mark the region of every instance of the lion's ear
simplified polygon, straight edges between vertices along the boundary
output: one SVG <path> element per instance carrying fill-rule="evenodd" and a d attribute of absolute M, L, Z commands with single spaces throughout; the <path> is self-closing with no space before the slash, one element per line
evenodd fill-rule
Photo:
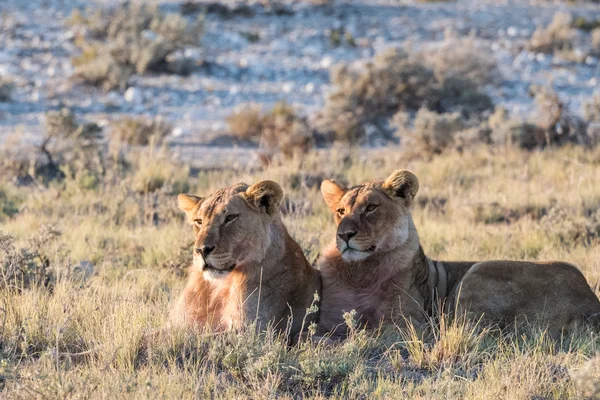
<path fill-rule="evenodd" d="M 382 187 L 387 193 L 393 197 L 397 197 L 406 201 L 407 205 L 411 206 L 419 188 L 419 181 L 415 174 L 407 170 L 397 170 L 388 177 L 383 184 Z"/>
<path fill-rule="evenodd" d="M 201 204 L 204 199 L 196 196 L 184 194 L 178 194 L 178 208 L 185 212 L 189 222 L 193 224 L 194 217 Z"/>
<path fill-rule="evenodd" d="M 338 205 L 345 193 L 346 193 L 347 189 L 335 181 L 333 180 L 324 180 L 321 185 L 321 192 L 324 199 L 329 208 L 335 213 L 338 208 Z"/>
<path fill-rule="evenodd" d="M 257 209 L 266 211 L 269 215 L 273 215 L 277 212 L 283 196 L 283 192 L 280 185 L 273 181 L 265 180 L 254 184 L 245 191 L 245 196 L 251 206 Z"/>

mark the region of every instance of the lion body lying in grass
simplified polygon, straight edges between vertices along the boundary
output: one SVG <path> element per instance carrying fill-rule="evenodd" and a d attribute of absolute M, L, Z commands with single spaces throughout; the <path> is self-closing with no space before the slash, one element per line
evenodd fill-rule
<path fill-rule="evenodd" d="M 419 186 L 417 177 L 409 171 L 395 171 L 385 182 L 373 181 L 348 189 L 332 181 L 324 181 L 321 188 L 325 201 L 334 213 L 337 226 L 336 242 L 323 251 L 319 262 L 324 292 L 318 332 L 321 336 L 328 333 L 339 336 L 345 336 L 343 313 L 355 309 L 361 324 L 376 326 L 381 322 L 402 324 L 408 319 L 417 327 L 426 325 L 442 305 L 445 312 L 465 311 L 474 319 L 482 318 L 505 326 L 517 321 L 542 322 L 554 336 L 566 328 L 574 328 L 581 321 L 600 313 L 600 303 L 579 270 L 570 264 L 558 262 L 543 263 L 507 261 L 467 262 L 442 262 L 430 260 L 423 252 L 411 214 L 412 205 Z"/>
<path fill-rule="evenodd" d="M 280 219 L 278 209 L 283 194 L 281 188 L 275 182 L 263 181 L 249 187 L 244 184 L 238 184 L 218 191 L 206 199 L 180 194 L 177 202 L 193 225 L 196 238 L 194 246 L 194 261 L 187 284 L 171 315 L 172 325 L 209 326 L 217 330 L 235 329 L 248 322 L 255 321 L 262 330 L 269 324 L 280 330 L 287 329 L 293 335 L 299 332 L 303 323 L 310 323 L 316 315 L 308 315 L 305 320 L 306 309 L 311 306 L 315 292 L 320 291 L 320 275 L 308 263 L 301 249 L 288 233 Z"/>

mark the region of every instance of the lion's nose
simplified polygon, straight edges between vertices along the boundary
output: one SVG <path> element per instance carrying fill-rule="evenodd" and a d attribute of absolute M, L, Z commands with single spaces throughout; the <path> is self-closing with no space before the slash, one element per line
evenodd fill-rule
<path fill-rule="evenodd" d="M 338 233 L 338 237 L 344 241 L 348 243 L 350 239 L 356 235 L 358 233 L 355 231 L 350 231 L 348 232 Z"/>
<path fill-rule="evenodd" d="M 215 249 L 215 246 L 202 246 L 204 247 L 199 248 L 201 247 L 196 248 L 196 252 L 201 255 L 205 258 Z"/>

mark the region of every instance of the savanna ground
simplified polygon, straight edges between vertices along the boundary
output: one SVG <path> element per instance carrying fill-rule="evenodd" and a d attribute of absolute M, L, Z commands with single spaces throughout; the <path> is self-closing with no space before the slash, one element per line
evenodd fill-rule
<path fill-rule="evenodd" d="M 468 156 L 453 151 L 428 161 L 406 159 L 398 150 L 355 150 L 339 147 L 252 171 L 227 170 L 191 172 L 177 167 L 163 155 L 165 150 L 143 149 L 135 159 L 137 169 L 152 169 L 177 171 L 153 191 L 135 185 L 139 177 L 116 164 L 95 181 L 86 170 L 58 182 L 20 186 L 5 180 L 1 183 L 3 272 L 1 299 L 0 385 L 5 398 L 193 398 L 264 397 L 315 398 L 330 397 L 397 398 L 581 398 L 597 393 L 600 370 L 593 359 L 600 346 L 598 334 L 587 330 L 558 342 L 550 340 L 541 332 L 523 332 L 505 336 L 493 329 L 459 321 L 434 325 L 425 339 L 393 328 L 369 333 L 357 329 L 345 343 L 334 346 L 307 342 L 288 348 L 284 339 L 250 330 L 228 333 L 170 331 L 149 348 L 143 340 L 144 333 L 165 324 L 169 308 L 185 282 L 185 269 L 191 256 L 192 232 L 175 205 L 175 195 L 180 189 L 200 195 L 239 181 L 252 182 L 266 178 L 280 182 L 285 192 L 282 218 L 311 261 L 335 233 L 333 220 L 319 193 L 318 184 L 323 177 L 333 177 L 349 183 L 383 177 L 396 168 L 410 168 L 420 177 L 421 185 L 414 217 L 425 251 L 432 257 L 451 260 L 504 258 L 537 260 L 560 259 L 577 264 L 597 294 L 600 275 L 600 149 L 586 150 L 572 146 L 535 152 L 481 147 Z"/>
<path fill-rule="evenodd" d="M 286 338 L 248 328 L 233 333 L 167 331 L 149 344 L 143 335 L 165 325 L 168 311 L 183 287 L 192 255 L 193 234 L 175 203 L 178 192 L 202 195 L 235 183 L 274 179 L 286 192 L 280 214 L 311 262 L 335 235 L 334 221 L 319 192 L 320 181 L 331 177 L 349 185 L 387 176 L 399 167 L 414 170 L 421 184 L 413 216 L 426 254 L 444 260 L 562 260 L 577 264 L 597 295 L 600 291 L 600 97 L 597 93 L 600 62 L 600 6 L 595 2 L 408 1 L 335 0 L 219 2 L 173 0 L 152 2 L 30 0 L 0 3 L 0 250 L 0 398 L 481 398 L 534 399 L 593 398 L 600 395 L 600 335 L 588 328 L 556 342 L 539 329 L 522 327 L 512 334 L 465 320 L 435 320 L 424 336 L 390 327 L 367 333 L 356 328 L 351 314 L 346 318 L 352 332 L 348 341 L 335 345 L 305 341 L 290 347 Z"/>

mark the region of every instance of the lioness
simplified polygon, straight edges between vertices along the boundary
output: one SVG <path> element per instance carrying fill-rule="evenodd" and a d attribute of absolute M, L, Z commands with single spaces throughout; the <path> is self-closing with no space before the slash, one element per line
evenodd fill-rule
<path fill-rule="evenodd" d="M 434 313 L 437 304 L 443 304 L 447 311 L 453 311 L 457 300 L 459 309 L 468 311 L 473 318 L 482 317 L 501 324 L 513 322 L 517 317 L 524 321 L 543 320 L 552 334 L 560 333 L 562 328 L 571 327 L 579 321 L 600 313 L 600 303 L 583 276 L 573 265 L 559 262 L 526 262 L 504 261 L 470 262 L 443 262 L 431 260 L 425 256 L 410 213 L 419 187 L 418 178 L 410 171 L 400 170 L 395 172 L 384 181 L 371 181 L 348 189 L 331 180 L 323 181 L 321 188 L 323 197 L 335 216 L 337 230 L 336 241 L 323 251 L 319 261 L 324 292 L 318 333 L 323 334 L 330 332 L 340 336 L 344 335 L 342 312 L 355 309 L 361 322 L 370 325 L 376 325 L 381 321 L 402 323 L 406 317 L 418 326 L 425 324 Z"/>
<path fill-rule="evenodd" d="M 311 306 L 315 292 L 321 289 L 320 275 L 307 261 L 301 249 L 288 233 L 279 216 L 279 207 L 283 194 L 279 185 L 271 181 L 262 181 L 250 186 L 241 183 L 219 190 L 206 199 L 184 194 L 178 195 L 178 205 L 186 214 L 195 234 L 194 259 L 187 284 L 171 315 L 172 324 L 180 324 L 202 326 L 210 325 L 217 330 L 236 329 L 246 322 L 255 320 L 262 329 L 270 322 L 279 330 L 288 329 L 288 319 L 293 318 L 289 327 L 292 337 L 300 331 L 307 308 Z M 306 322 L 311 322 L 315 315 L 308 315 Z"/>

